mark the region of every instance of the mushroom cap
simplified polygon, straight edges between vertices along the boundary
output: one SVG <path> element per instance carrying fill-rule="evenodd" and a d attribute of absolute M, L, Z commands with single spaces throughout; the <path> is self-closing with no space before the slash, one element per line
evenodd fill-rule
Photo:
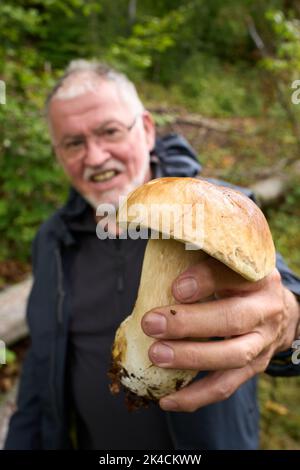
<path fill-rule="evenodd" d="M 213 184 L 201 179 L 184 177 L 166 177 L 152 180 L 136 189 L 128 195 L 125 201 L 119 208 L 118 219 L 121 227 L 129 224 L 137 225 L 163 234 L 163 238 L 173 238 L 184 243 L 188 243 L 212 256 L 248 280 L 257 281 L 269 274 L 275 268 L 275 249 L 270 230 L 264 214 L 254 202 L 239 191 L 223 186 Z"/>

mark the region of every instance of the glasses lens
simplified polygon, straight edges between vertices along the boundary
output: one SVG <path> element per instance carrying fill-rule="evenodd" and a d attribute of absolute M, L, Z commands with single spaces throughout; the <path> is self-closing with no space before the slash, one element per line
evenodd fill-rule
<path fill-rule="evenodd" d="M 110 124 L 102 129 L 101 130 L 98 134 L 98 136 L 107 142 L 119 142 L 126 138 L 128 131 L 126 127 L 119 123 L 112 123 L 114 124 Z"/>
<path fill-rule="evenodd" d="M 83 153 L 84 147 L 85 145 L 83 140 L 77 140 L 79 141 L 74 140 L 63 145 L 62 149 L 64 154 L 67 159 L 75 159 Z"/>
<path fill-rule="evenodd" d="M 127 138 L 129 133 L 134 126 L 137 120 L 136 116 L 133 122 L 129 127 L 121 123 L 115 122 L 108 123 L 107 125 L 96 130 L 93 133 L 94 138 L 96 138 L 97 143 L 105 142 L 108 143 L 114 143 L 121 142 Z M 65 159 L 70 160 L 75 160 L 83 156 L 86 144 L 85 140 L 80 138 L 64 143 L 62 147 L 63 155 Z"/>

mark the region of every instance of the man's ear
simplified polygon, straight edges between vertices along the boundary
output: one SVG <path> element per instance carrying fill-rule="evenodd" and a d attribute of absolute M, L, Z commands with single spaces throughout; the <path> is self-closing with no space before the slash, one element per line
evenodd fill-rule
<path fill-rule="evenodd" d="M 144 111 L 142 116 L 143 120 L 143 123 L 147 141 L 149 152 L 154 149 L 155 143 L 155 133 L 156 135 L 154 120 L 152 116 L 148 111 Z"/>

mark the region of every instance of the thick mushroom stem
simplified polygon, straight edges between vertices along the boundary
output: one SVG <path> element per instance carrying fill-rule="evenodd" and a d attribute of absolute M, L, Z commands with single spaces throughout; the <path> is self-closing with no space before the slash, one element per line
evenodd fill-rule
<path fill-rule="evenodd" d="M 170 239 L 150 239 L 146 248 L 137 300 L 132 314 L 124 320 L 118 329 L 113 347 L 113 355 L 114 369 L 123 385 L 138 396 L 156 400 L 184 386 L 192 380 L 198 372 L 194 370 L 184 370 L 160 368 L 153 365 L 149 358 L 148 353 L 150 346 L 155 340 L 145 335 L 141 327 L 141 320 L 146 312 L 156 307 L 170 305 L 176 303 L 171 291 L 172 282 L 178 275 L 189 267 L 209 256 L 201 250 L 187 250 L 184 243 Z"/>

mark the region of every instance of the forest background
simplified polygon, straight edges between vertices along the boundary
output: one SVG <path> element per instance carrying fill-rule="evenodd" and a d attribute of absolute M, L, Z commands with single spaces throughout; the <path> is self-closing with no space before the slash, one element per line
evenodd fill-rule
<path fill-rule="evenodd" d="M 300 77 L 300 3 L 295 0 L 146 0 L 9 0 L 0 2 L 0 288 L 21 280 L 30 270 L 30 253 L 31 243 L 39 225 L 65 200 L 68 184 L 53 155 L 44 117 L 44 102 L 47 94 L 70 60 L 81 58 L 96 59 L 106 62 L 124 72 L 135 82 L 145 104 L 153 112 L 160 135 L 172 131 L 182 133 L 196 149 L 203 167 L 203 174 L 246 186 L 255 186 L 259 182 L 270 191 L 262 194 L 260 202 L 269 221 L 277 248 L 284 256 L 290 267 L 300 274 L 300 233 L 299 226 L 300 204 L 300 103 L 299 83 Z M 300 418 L 299 379 L 284 380 L 263 376 L 260 381 L 261 429 L 261 448 L 300 449 Z"/>

